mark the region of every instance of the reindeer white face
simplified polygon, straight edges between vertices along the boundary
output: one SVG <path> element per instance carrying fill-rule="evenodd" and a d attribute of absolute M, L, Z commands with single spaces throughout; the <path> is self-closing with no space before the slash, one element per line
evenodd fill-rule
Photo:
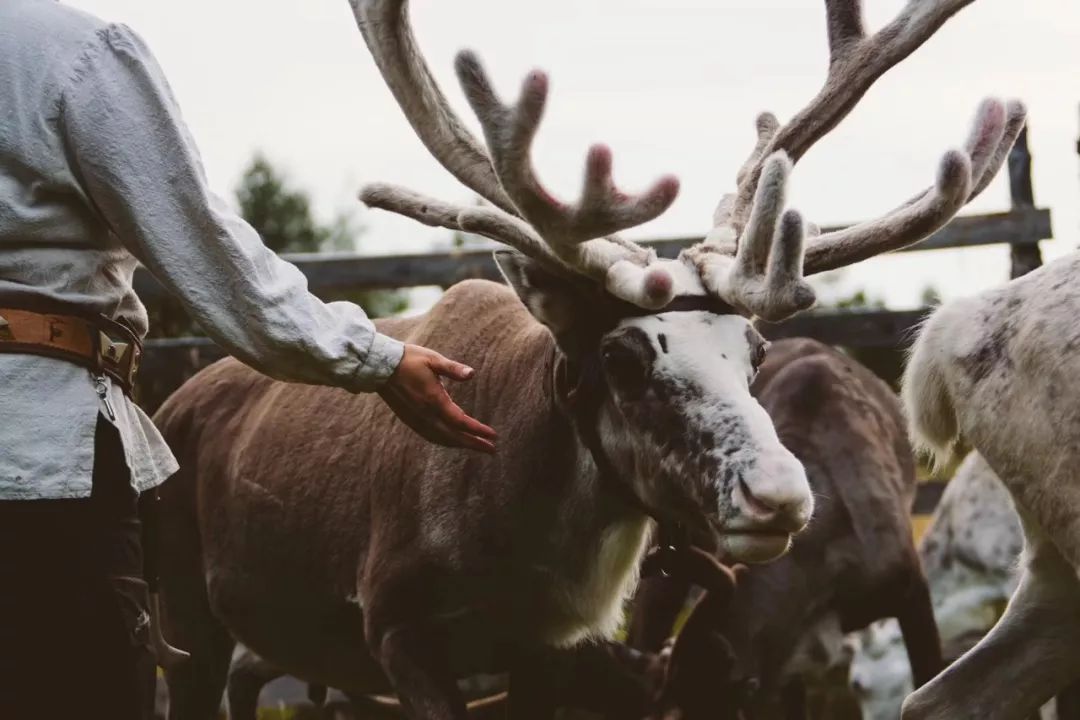
<path fill-rule="evenodd" d="M 698 310 L 667 312 L 612 320 L 594 286 L 555 275 L 521 255 L 501 252 L 496 256 L 505 276 L 531 313 L 551 330 L 569 363 L 588 387 L 578 391 L 602 394 L 595 416 L 583 421 L 593 424 L 604 454 L 619 478 L 660 519 L 683 526 L 697 546 L 718 549 L 734 561 L 763 562 L 786 552 L 792 535 L 803 528 L 812 514 L 813 499 L 802 465 L 779 441 L 770 418 L 748 389 L 768 346 L 746 318 Z"/>
<path fill-rule="evenodd" d="M 597 421 L 604 448 L 614 465 L 634 484 L 636 493 L 665 520 L 682 524 L 700 544 L 714 545 L 732 560 L 754 562 L 771 560 L 787 550 L 792 535 L 807 525 L 814 503 L 802 464 L 780 443 L 768 414 L 751 394 L 748 387 L 765 355 L 767 343 L 744 317 L 700 311 L 667 313 L 626 319 L 600 341 L 600 356 L 609 394 Z"/>

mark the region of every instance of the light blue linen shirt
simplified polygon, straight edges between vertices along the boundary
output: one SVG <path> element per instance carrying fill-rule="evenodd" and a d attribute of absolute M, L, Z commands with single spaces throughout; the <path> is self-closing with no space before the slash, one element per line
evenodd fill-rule
<path fill-rule="evenodd" d="M 255 231 L 210 191 L 197 151 L 161 70 L 143 41 L 126 26 L 110 24 L 51 0 L 1 0 L 0 5 L 0 307 L 50 301 L 129 322 L 141 335 L 146 333 L 147 313 L 132 289 L 132 273 L 141 261 L 185 306 L 207 333 L 230 353 L 264 373 L 284 380 L 339 386 L 354 392 L 373 391 L 398 367 L 403 345 L 377 333 L 362 309 L 350 303 L 323 303 L 308 292 L 304 275 L 266 248 Z M 90 495 L 95 426 L 106 407 L 86 369 L 46 357 L 0 353 L 0 499 L 81 498 Z M 160 484 L 178 468 L 175 460 L 150 420 L 110 382 L 105 395 L 113 410 L 134 485 L 141 491 Z"/>

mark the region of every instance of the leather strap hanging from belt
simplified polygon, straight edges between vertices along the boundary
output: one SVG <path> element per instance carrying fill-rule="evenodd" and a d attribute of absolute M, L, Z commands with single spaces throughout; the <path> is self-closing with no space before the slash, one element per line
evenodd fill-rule
<path fill-rule="evenodd" d="M 78 316 L 35 312 L 0 307 L 0 352 L 41 355 L 65 360 L 84 367 L 96 374 L 106 374 L 119 384 L 126 394 L 130 396 L 142 355 L 142 345 L 137 335 L 124 325 L 104 317 L 91 321 Z"/>

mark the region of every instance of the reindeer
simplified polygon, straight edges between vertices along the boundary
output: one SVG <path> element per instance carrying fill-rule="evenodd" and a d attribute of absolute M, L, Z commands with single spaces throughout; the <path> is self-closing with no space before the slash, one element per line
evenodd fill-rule
<path fill-rule="evenodd" d="M 1072 253 L 995 289 L 944 304 L 925 322 L 912 349 L 904 377 L 902 394 L 917 443 L 942 463 L 962 444 L 978 451 L 1012 496 L 1025 540 L 1018 587 L 993 629 L 939 677 L 907 698 L 901 716 L 909 719 L 971 717 L 1005 720 L 1026 718 L 1080 674 L 1080 510 L 1080 498 L 1075 473 L 1080 422 L 1075 379 L 1078 365 L 1074 352 L 1080 345 L 1080 328 L 1076 321 L 1080 298 L 1074 279 L 1080 267 L 1080 255 Z"/>
<path fill-rule="evenodd" d="M 624 195 L 612 183 L 610 150 L 598 145 L 588 153 L 582 197 L 572 206 L 555 200 L 535 176 L 529 153 L 546 102 L 548 79 L 540 72 L 529 74 L 516 105 L 501 103 L 474 53 L 459 54 L 456 73 L 484 132 L 487 150 L 468 132 L 431 77 L 410 30 L 406 0 L 352 0 L 351 7 L 377 66 L 422 141 L 445 167 L 490 204 L 460 208 L 399 188 L 379 184 L 363 191 L 364 202 L 432 224 L 484 235 L 511 246 L 496 257 L 510 287 L 478 280 L 455 285 L 424 316 L 380 322 L 383 333 L 438 349 L 475 367 L 477 380 L 453 391 L 457 401 L 501 430 L 500 454 L 487 458 L 430 445 L 402 428 L 379 398 L 273 381 L 231 359 L 212 366 L 186 382 L 155 417 L 183 467 L 162 489 L 162 585 L 165 632 L 192 653 L 189 663 L 169 670 L 173 718 L 210 718 L 218 705 L 234 638 L 291 675 L 358 695 L 395 690 L 411 718 L 461 719 L 466 714 L 456 677 L 509 670 L 512 715 L 549 716 L 553 702 L 532 656 L 614 633 L 654 522 L 677 528 L 688 542 L 738 561 L 763 562 L 781 556 L 812 515 L 813 501 L 802 466 L 780 442 L 766 412 L 748 390 L 767 348 L 751 319 L 780 320 L 812 306 L 814 294 L 804 277 L 917 242 L 946 224 L 996 173 L 1022 122 L 1023 111 L 991 100 L 983 105 L 967 148 L 944 154 L 935 185 L 878 220 L 815 236 L 804 250 L 805 222 L 785 205 L 785 186 L 793 163 L 841 120 L 878 77 L 928 39 L 964 2 L 914 2 L 879 34 L 864 34 L 857 1 L 828 0 L 830 73 L 822 92 L 783 127 L 771 114 L 758 117 L 758 143 L 738 176 L 736 191 L 721 202 L 706 240 L 669 260 L 614 234 L 657 217 L 675 200 L 677 182 L 665 177 L 641 195 Z"/>
<path fill-rule="evenodd" d="M 913 541 L 909 513 L 915 490 L 914 460 L 899 402 L 891 388 L 854 360 L 814 340 L 800 339 L 775 342 L 750 389 L 769 413 L 782 441 L 805 466 L 817 503 L 814 517 L 789 554 L 775 562 L 746 570 L 727 606 L 722 622 L 713 628 L 729 641 L 741 675 L 757 679 L 760 689 L 749 705 L 753 717 L 807 717 L 804 676 L 822 673 L 829 661 L 843 663 L 843 635 L 884 617 L 899 617 L 917 683 L 926 683 L 944 667 L 927 585 Z M 655 650 L 671 629 L 676 614 L 685 601 L 688 586 L 673 579 L 643 581 L 635 602 L 629 642 L 640 650 Z"/>
<path fill-rule="evenodd" d="M 920 542 L 919 552 L 930 586 L 937 623 L 941 632 L 946 660 L 952 662 L 973 646 L 994 624 L 1017 585 L 1016 560 L 1022 548 L 1022 534 L 1011 499 L 1000 481 L 978 453 L 971 453 L 959 467 L 947 486 L 930 524 Z M 895 720 L 899 715 L 902 701 L 912 690 L 912 678 L 899 630 L 894 620 L 883 620 L 852 636 L 851 685 L 861 702 L 865 720 Z"/>

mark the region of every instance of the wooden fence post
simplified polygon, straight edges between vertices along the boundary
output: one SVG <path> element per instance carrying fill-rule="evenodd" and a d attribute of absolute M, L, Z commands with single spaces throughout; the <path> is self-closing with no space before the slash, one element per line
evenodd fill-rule
<path fill-rule="evenodd" d="M 1026 125 L 1021 131 L 1008 157 L 1008 167 L 1011 202 L 1013 210 L 1029 209 L 1034 208 L 1033 190 L 1031 172 L 1031 156 L 1027 142 L 1028 129 Z M 1011 256 L 1010 278 L 1017 278 L 1037 268 L 1042 265 L 1041 252 L 1037 244 L 1010 244 Z"/>

